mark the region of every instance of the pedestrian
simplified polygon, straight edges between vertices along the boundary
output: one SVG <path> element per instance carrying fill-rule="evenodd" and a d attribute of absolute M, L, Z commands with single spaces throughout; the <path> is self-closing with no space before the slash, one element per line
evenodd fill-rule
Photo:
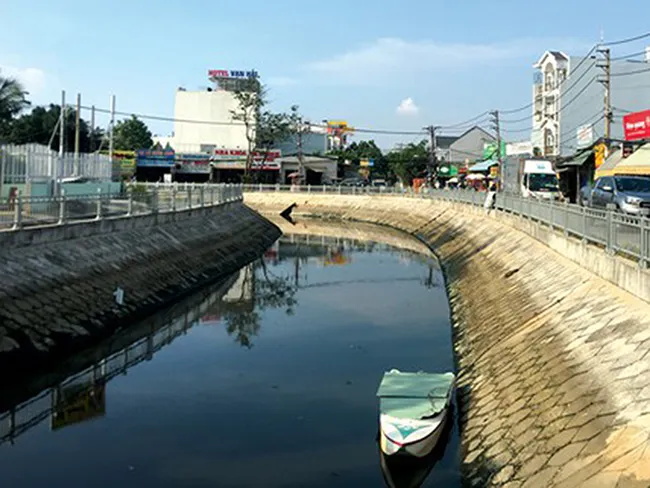
<path fill-rule="evenodd" d="M 496 184 L 493 180 L 489 185 L 486 197 L 484 204 L 484 208 L 487 214 L 489 214 L 491 210 L 495 209 L 496 201 Z"/>

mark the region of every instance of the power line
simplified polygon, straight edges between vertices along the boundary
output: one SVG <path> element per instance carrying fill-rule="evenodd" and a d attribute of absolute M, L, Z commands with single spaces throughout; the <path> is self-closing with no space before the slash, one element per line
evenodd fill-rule
<path fill-rule="evenodd" d="M 406 131 L 386 130 L 374 129 L 360 128 L 354 127 L 353 132 L 369 133 L 374 134 L 400 135 L 426 135 L 427 133 L 423 131 Z M 324 126 L 320 126 L 316 124 L 312 124 L 312 126 L 322 128 L 327 128 Z"/>
<path fill-rule="evenodd" d="M 611 61 L 630 59 L 641 55 L 645 55 L 647 51 L 642 51 L 634 53 L 633 53 L 612 58 Z"/>
<path fill-rule="evenodd" d="M 565 105 L 564 102 L 558 111 L 556 111 L 555 115 L 559 115 L 562 111 L 581 96 L 597 79 L 598 78 L 594 77 L 572 98 L 571 98 Z"/>
<path fill-rule="evenodd" d="M 510 119 L 512 120 L 505 119 L 501 119 L 500 122 L 503 123 L 508 123 L 513 124 L 525 121 L 529 121 L 531 118 L 530 114 L 526 116 L 519 119 Z"/>
<path fill-rule="evenodd" d="M 611 46 L 629 43 L 650 37 L 650 32 L 636 36 L 620 40 L 602 43 L 603 46 Z"/>
<path fill-rule="evenodd" d="M 585 69 L 581 76 L 578 77 L 569 87 L 564 90 L 564 93 L 561 93 L 561 97 L 565 95 L 579 83 L 590 71 L 590 69 L 596 65 L 596 64 L 595 60 L 589 67 Z M 563 84 L 563 82 L 560 86 L 560 88 Z"/>
<path fill-rule="evenodd" d="M 240 122 L 218 121 L 213 121 L 186 119 L 137 113 L 116 111 L 115 114 L 122 116 L 135 116 L 144 120 L 152 120 L 168 122 L 175 122 L 223 126 L 238 126 L 242 127 L 246 125 Z M 358 128 L 354 127 L 354 132 L 394 135 L 426 135 L 426 132 L 420 131 L 381 130 L 381 129 Z M 110 110 L 95 107 L 95 112 L 111 114 Z M 327 128 L 326 125 L 312 123 L 310 126 L 317 128 Z M 81 106 L 80 109 L 91 110 L 91 107 Z"/>
<path fill-rule="evenodd" d="M 533 126 L 522 129 L 506 129 L 502 128 L 501 130 L 504 132 L 511 133 L 519 133 L 532 131 L 532 127 Z"/>
<path fill-rule="evenodd" d="M 532 108 L 533 104 L 533 102 L 530 103 L 526 105 L 515 109 L 505 110 L 500 110 L 499 112 L 503 114 L 511 114 L 520 112 L 527 109 Z"/>
<path fill-rule="evenodd" d="M 183 119 L 179 119 L 171 117 L 160 116 L 144 114 L 115 111 L 115 114 L 123 116 L 134 116 L 141 119 L 162 121 L 169 122 L 174 122 L 191 123 L 209 125 L 232 126 L 245 126 L 245 124 L 241 122 L 231 122 L 207 121 Z M 110 110 L 95 107 L 95 112 L 110 114 Z M 89 110 L 92 108 L 85 106 L 81 106 L 81 109 Z"/>
<path fill-rule="evenodd" d="M 604 113 L 598 112 L 591 116 L 576 126 L 566 131 L 567 133 L 571 133 L 575 131 L 581 127 L 588 124 L 592 125 L 599 122 L 605 118 Z M 560 141 L 559 145 L 565 147 L 567 142 L 573 139 L 574 135 L 572 134 L 565 139 Z M 597 116 L 598 120 L 594 120 Z"/>
<path fill-rule="evenodd" d="M 478 123 L 479 122 L 475 122 L 489 114 L 489 110 L 484 112 L 463 122 L 451 125 L 443 126 L 439 127 L 442 129 L 448 129 L 459 128 L 466 125 L 470 124 L 474 122 L 474 125 Z"/>
<path fill-rule="evenodd" d="M 613 73 L 609 76 L 614 77 L 618 77 L 627 76 L 644 73 L 645 72 L 650 72 L 650 68 L 643 68 L 645 69 L 636 70 L 628 72 L 618 73 Z"/>
<path fill-rule="evenodd" d="M 577 71 L 580 66 L 588 59 L 591 59 L 591 55 L 598 49 L 599 45 L 600 44 L 595 44 L 590 50 L 581 60 L 572 71 Z M 566 82 L 568 79 L 567 77 L 562 83 Z"/>

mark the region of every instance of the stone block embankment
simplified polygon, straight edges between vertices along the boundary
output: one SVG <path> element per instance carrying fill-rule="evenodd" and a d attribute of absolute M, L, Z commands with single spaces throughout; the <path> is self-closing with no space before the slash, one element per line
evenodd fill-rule
<path fill-rule="evenodd" d="M 59 227 L 26 229 L 16 233 L 0 232 L 0 371 L 9 372 L 12 365 L 24 370 L 41 367 L 90 345 L 169 302 L 209 284 L 259 257 L 280 235 L 280 229 L 238 201 L 220 206 L 165 214 L 71 224 Z M 124 291 L 123 305 L 117 304 L 114 293 L 118 287 Z"/>
<path fill-rule="evenodd" d="M 424 199 L 380 196 L 352 196 L 269 193 L 245 195 L 245 203 L 263 213 L 275 214 L 295 202 L 294 215 L 355 220 L 385 225 L 416 235 L 434 249 L 445 271 L 451 310 L 459 373 L 459 398 L 463 444 L 463 465 L 473 486 L 541 487 L 650 486 L 650 305 L 574 263 L 511 225 L 462 206 Z"/>

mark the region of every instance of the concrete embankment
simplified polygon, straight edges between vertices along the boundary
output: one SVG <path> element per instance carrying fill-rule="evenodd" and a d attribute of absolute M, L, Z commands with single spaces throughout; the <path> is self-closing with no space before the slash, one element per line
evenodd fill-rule
<path fill-rule="evenodd" d="M 100 340 L 167 303 L 214 282 L 260 256 L 281 235 L 278 228 L 238 201 L 219 206 L 162 214 L 110 219 L 0 233 L 0 368 L 8 374 L 11 366 L 20 366 L 21 370 L 43 367 Z M 114 293 L 120 287 L 124 292 L 123 305 L 117 304 Z"/>
<path fill-rule="evenodd" d="M 245 195 L 245 202 L 262 213 L 276 214 L 294 202 L 298 205 L 293 214 L 362 221 L 390 226 L 420 237 L 439 257 L 445 271 L 452 315 L 458 364 L 464 467 L 474 486 L 576 487 L 580 486 L 645 487 L 650 483 L 650 304 L 626 292 L 515 228 L 518 222 L 471 211 L 467 207 L 423 199 L 396 197 L 266 193 Z"/>

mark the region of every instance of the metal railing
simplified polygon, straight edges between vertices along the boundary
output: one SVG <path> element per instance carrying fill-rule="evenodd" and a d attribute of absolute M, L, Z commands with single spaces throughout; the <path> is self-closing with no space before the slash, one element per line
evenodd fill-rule
<path fill-rule="evenodd" d="M 569 236 L 580 238 L 585 242 L 604 248 L 606 252 L 613 254 L 617 253 L 637 261 L 641 267 L 645 268 L 650 260 L 649 244 L 650 238 L 650 219 L 643 217 L 627 215 L 617 211 L 588 208 L 573 204 L 545 201 L 499 193 L 496 199 L 496 211 L 512 214 L 548 227 Z M 438 190 L 425 188 L 415 192 L 412 188 L 384 187 L 306 186 L 271 185 L 256 185 L 243 185 L 244 192 L 297 192 L 354 195 L 400 195 L 415 198 L 431 198 L 478 207 L 482 207 L 486 198 L 486 193 L 472 190 Z"/>
<path fill-rule="evenodd" d="M 127 217 L 157 213 L 164 213 L 182 211 L 193 208 L 209 207 L 242 200 L 242 186 L 229 184 L 175 185 L 144 185 L 138 184 L 128 186 L 125 192 L 118 194 L 109 194 L 99 192 L 95 195 L 76 195 L 69 197 L 63 191 L 61 196 L 49 197 L 24 197 L 19 193 L 14 197 L 0 199 L 0 230 L 11 230 L 16 231 L 28 226 L 49 225 L 63 225 L 72 221 L 97 220 L 115 217 Z"/>

